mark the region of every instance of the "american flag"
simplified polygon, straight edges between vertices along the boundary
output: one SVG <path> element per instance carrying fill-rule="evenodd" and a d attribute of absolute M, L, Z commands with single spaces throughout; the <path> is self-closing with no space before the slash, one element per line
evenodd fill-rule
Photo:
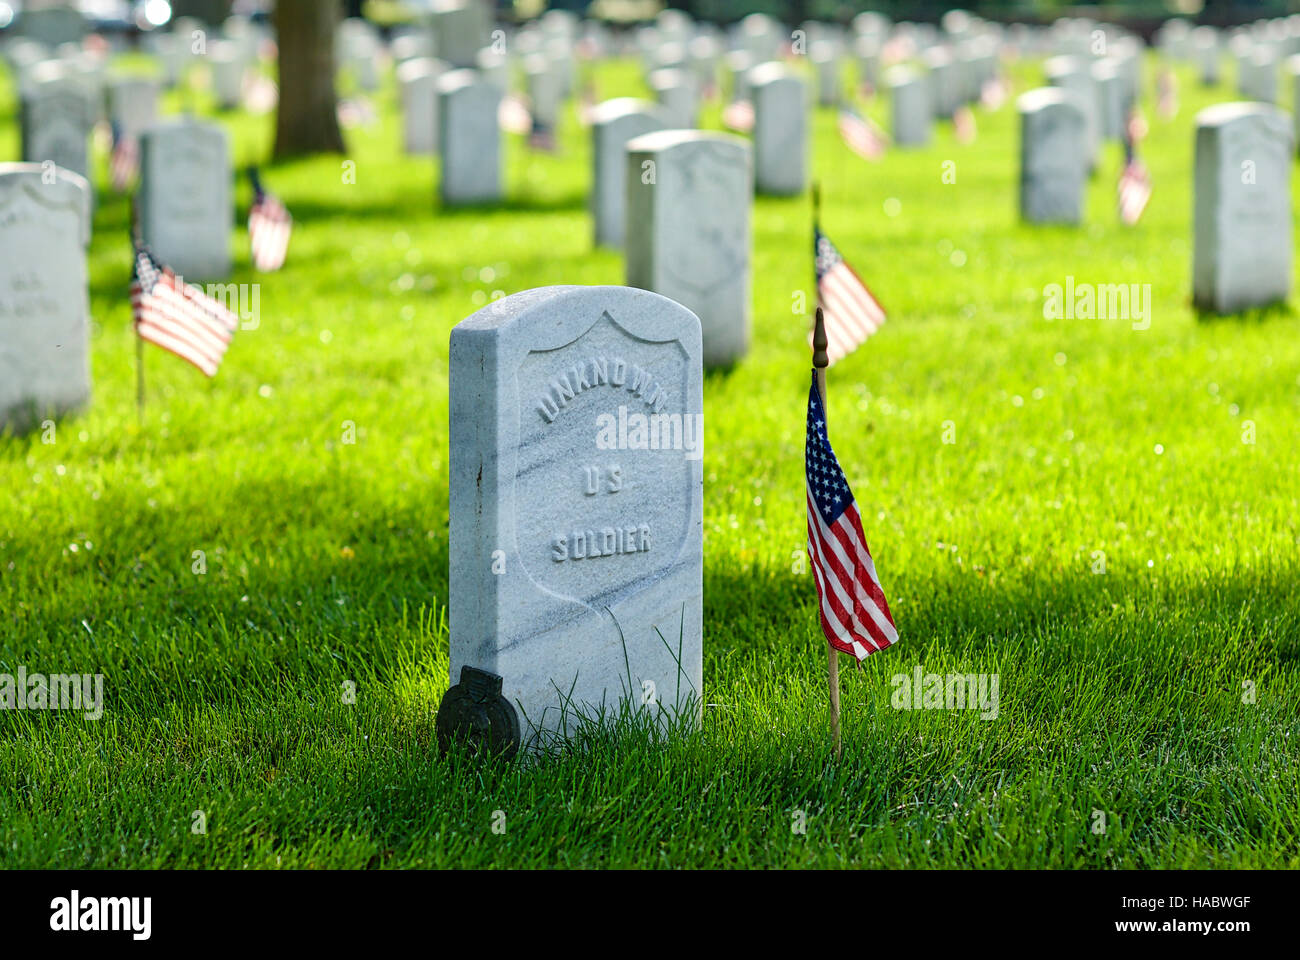
<path fill-rule="evenodd" d="M 884 649 L 897 641 L 896 628 L 874 566 L 855 499 L 828 440 L 823 404 L 814 368 L 808 404 L 805 460 L 807 509 L 808 550 L 817 588 L 822 630 L 832 648 L 862 659 L 872 653 Z"/>
<path fill-rule="evenodd" d="M 113 144 L 109 162 L 110 183 L 113 190 L 119 193 L 125 192 L 137 175 L 140 161 L 139 142 L 136 137 L 122 132 L 120 128 L 113 126 Z"/>
<path fill-rule="evenodd" d="M 1171 119 L 1177 115 L 1178 107 L 1176 80 L 1172 71 L 1165 69 L 1160 72 L 1157 79 L 1157 112 L 1163 119 Z"/>
<path fill-rule="evenodd" d="M 529 134 L 532 128 L 532 118 L 528 107 L 520 97 L 513 95 L 509 95 L 502 98 L 498 111 L 498 122 L 501 129 L 509 133 L 518 134 Z"/>
<path fill-rule="evenodd" d="M 753 130 L 754 122 L 754 110 L 752 104 L 746 100 L 736 100 L 726 106 L 722 113 L 722 123 L 727 128 L 740 133 L 747 133 Z"/>
<path fill-rule="evenodd" d="M 372 125 L 379 119 L 375 109 L 369 100 L 363 97 L 339 100 L 337 109 L 338 121 L 343 128 L 352 128 Z"/>
<path fill-rule="evenodd" d="M 1141 142 L 1149 132 L 1149 127 L 1140 108 L 1135 106 L 1128 112 L 1125 131 L 1125 138 L 1135 144 Z"/>
<path fill-rule="evenodd" d="M 1125 148 L 1125 164 L 1117 185 L 1118 207 L 1121 220 L 1128 225 L 1136 224 L 1148 203 L 1152 192 L 1152 185 L 1149 173 L 1145 166 L 1137 157 L 1131 139 L 1126 139 L 1124 144 Z"/>
<path fill-rule="evenodd" d="M 969 106 L 962 105 L 954 111 L 952 119 L 954 134 L 957 143 L 968 144 L 976 140 L 976 122 L 973 112 Z"/>
<path fill-rule="evenodd" d="M 190 362 L 209 377 L 215 376 L 238 322 L 236 315 L 195 286 L 187 286 L 167 267 L 161 264 L 144 246 L 136 245 L 131 295 L 135 330 L 140 337 Z"/>
<path fill-rule="evenodd" d="M 256 170 L 250 168 L 249 175 L 254 190 L 254 200 L 249 212 L 248 228 L 253 265 L 260 272 L 274 272 L 282 266 L 286 257 L 293 224 L 292 217 L 279 199 L 263 189 Z"/>
<path fill-rule="evenodd" d="M 594 112 L 598 102 L 594 84 L 588 82 L 583 88 L 580 94 L 578 105 L 578 118 L 581 125 L 587 127 L 592 125 Z"/>
<path fill-rule="evenodd" d="M 843 141 L 854 153 L 868 160 L 876 160 L 882 155 L 888 143 L 888 138 L 873 121 L 860 115 L 848 106 L 839 110 L 838 128 Z"/>
<path fill-rule="evenodd" d="M 885 322 L 886 316 L 884 309 L 826 236 L 814 224 L 814 257 L 819 301 L 823 307 L 830 363 L 834 364 L 859 346 Z"/>
<path fill-rule="evenodd" d="M 1008 83 L 998 74 L 986 81 L 981 87 L 980 96 L 981 105 L 986 109 L 992 111 L 1001 107 L 1008 97 Z"/>

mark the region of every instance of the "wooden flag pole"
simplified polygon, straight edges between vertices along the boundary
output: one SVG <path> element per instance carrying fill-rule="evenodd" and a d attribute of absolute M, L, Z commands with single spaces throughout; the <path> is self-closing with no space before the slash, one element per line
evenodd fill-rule
<path fill-rule="evenodd" d="M 137 384 L 137 409 L 139 425 L 143 428 L 144 422 L 145 396 L 144 351 L 144 341 L 137 332 L 136 336 Z"/>
<path fill-rule="evenodd" d="M 826 385 L 826 368 L 830 365 L 827 351 L 828 341 L 826 334 L 823 309 L 819 306 L 816 310 L 813 340 L 813 365 L 816 372 L 817 386 L 822 402 L 823 420 L 827 420 Z M 830 699 L 830 722 L 836 760 L 840 758 L 842 748 L 840 728 L 840 693 L 838 651 L 828 642 L 828 680 Z"/>
<path fill-rule="evenodd" d="M 136 344 L 137 384 L 137 414 L 140 427 L 144 426 L 145 396 L 145 363 L 144 342 L 132 321 L 132 330 L 135 334 Z M 138 193 L 132 196 L 130 204 L 130 231 L 131 235 L 133 272 L 137 252 L 136 247 L 141 241 L 141 229 L 138 205 L 139 200 Z"/>

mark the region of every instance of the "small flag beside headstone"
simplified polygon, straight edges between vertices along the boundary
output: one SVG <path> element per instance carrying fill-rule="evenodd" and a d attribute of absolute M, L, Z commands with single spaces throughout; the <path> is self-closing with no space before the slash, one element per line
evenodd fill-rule
<path fill-rule="evenodd" d="M 736 100 L 726 106 L 722 114 L 722 125 L 728 129 L 741 133 L 747 133 L 753 130 L 754 122 L 754 111 L 752 103 L 746 100 Z"/>
<path fill-rule="evenodd" d="M 839 113 L 838 127 L 842 139 L 853 152 L 867 160 L 878 160 L 888 145 L 888 136 L 877 124 L 859 114 L 850 107 L 843 107 Z"/>
<path fill-rule="evenodd" d="M 883 307 L 815 222 L 814 227 L 814 253 L 818 300 L 825 313 L 829 366 L 849 354 L 879 329 L 887 319 Z"/>
<path fill-rule="evenodd" d="M 958 143 L 965 144 L 973 143 L 977 135 L 975 117 L 969 106 L 961 105 L 954 112 L 952 116 L 954 135 Z"/>
<path fill-rule="evenodd" d="M 113 144 L 109 162 L 110 183 L 113 190 L 118 193 L 125 192 L 138 175 L 140 162 L 139 139 L 133 134 L 124 132 L 120 126 L 113 126 Z"/>
<path fill-rule="evenodd" d="M 210 378 L 216 374 L 238 324 L 235 314 L 193 285 L 187 285 L 169 268 L 159 262 L 147 248 L 137 244 L 135 248 L 135 261 L 131 291 L 134 325 L 138 336 L 188 361 Z"/>
<path fill-rule="evenodd" d="M 253 264 L 259 272 L 274 272 L 282 266 L 286 257 L 292 229 L 292 217 L 279 199 L 263 189 L 256 167 L 250 168 L 248 174 L 255 195 L 249 213 L 248 227 Z"/>
<path fill-rule="evenodd" d="M 1171 119 L 1177 115 L 1178 107 L 1176 80 L 1172 71 L 1166 69 L 1161 71 L 1157 79 L 1157 112 L 1163 119 Z"/>
<path fill-rule="evenodd" d="M 1121 219 L 1125 224 L 1134 225 L 1141 216 L 1150 198 L 1152 191 L 1152 185 L 1149 172 L 1136 154 L 1133 138 L 1125 140 L 1125 164 L 1117 185 L 1118 207 Z"/>

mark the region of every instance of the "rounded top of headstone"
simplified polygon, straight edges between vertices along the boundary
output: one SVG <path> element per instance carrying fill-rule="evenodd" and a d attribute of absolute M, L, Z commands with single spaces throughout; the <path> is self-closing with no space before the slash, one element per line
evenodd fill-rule
<path fill-rule="evenodd" d="M 918 80 L 920 76 L 918 72 L 908 65 L 902 64 L 897 64 L 885 70 L 884 79 L 885 84 L 890 87 L 906 85 Z"/>
<path fill-rule="evenodd" d="M 1023 93 L 1017 99 L 1017 108 L 1020 113 L 1027 113 L 1036 112 L 1048 107 L 1062 105 L 1078 110 L 1079 106 L 1074 95 L 1058 87 L 1041 87 Z"/>
<path fill-rule="evenodd" d="M 158 137 L 175 138 L 179 137 L 188 138 L 196 136 L 205 137 L 225 143 L 227 136 L 224 127 L 218 123 L 210 122 L 191 115 L 184 115 L 158 120 L 151 124 L 143 131 L 142 136 L 147 139 Z"/>
<path fill-rule="evenodd" d="M 945 46 L 933 46 L 926 50 L 922 56 L 922 60 L 930 67 L 940 67 L 950 65 L 953 61 L 953 57 L 951 51 Z"/>
<path fill-rule="evenodd" d="M 427 77 L 435 76 L 448 71 L 450 67 L 446 62 L 430 57 L 419 56 L 408 59 L 397 66 L 395 73 L 399 82 L 408 82 Z"/>
<path fill-rule="evenodd" d="M 621 97 L 602 101 L 592 108 L 591 119 L 593 124 L 606 123 L 632 114 L 645 114 L 666 122 L 666 118 L 660 106 L 650 101 L 632 97 Z"/>
<path fill-rule="evenodd" d="M 1044 63 L 1044 73 L 1050 78 L 1078 72 L 1084 69 L 1084 61 L 1079 57 L 1068 54 L 1063 54 L 1048 58 Z"/>
<path fill-rule="evenodd" d="M 1271 126 L 1290 128 L 1290 123 L 1283 111 L 1274 105 L 1260 102 L 1230 102 L 1212 105 L 1197 112 L 1195 119 L 1197 128 L 1220 127 L 1245 119 L 1259 119 Z"/>
<path fill-rule="evenodd" d="M 440 92 L 449 93 L 472 87 L 484 85 L 478 73 L 471 69 L 458 69 L 448 71 L 440 76 L 437 82 L 437 88 Z"/>
<path fill-rule="evenodd" d="M 750 68 L 748 78 L 751 86 L 760 87 L 773 82 L 784 80 L 792 80 L 802 83 L 801 79 L 782 63 L 778 61 L 769 61 Z"/>
<path fill-rule="evenodd" d="M 652 71 L 647 79 L 649 86 L 653 89 L 659 89 L 686 85 L 690 83 L 690 76 L 685 70 L 674 67 L 664 67 Z"/>
<path fill-rule="evenodd" d="M 750 141 L 738 136 L 712 131 L 675 129 L 649 133 L 629 140 L 625 148 L 630 152 L 660 153 L 677 148 L 704 144 L 733 149 L 747 155 L 750 149 Z"/>
<path fill-rule="evenodd" d="M 452 331 L 452 338 L 473 334 L 488 334 L 498 337 L 529 336 L 528 349 L 542 351 L 569 343 L 588 328 L 601 311 L 612 312 L 625 329 L 650 341 L 684 339 L 697 357 L 700 350 L 701 327 L 698 317 L 686 307 L 657 293 L 633 287 L 610 285 L 557 285 L 526 290 L 492 302 L 457 324 Z M 525 325 L 532 332 L 526 333 L 513 329 Z"/>
<path fill-rule="evenodd" d="M 91 188 L 86 178 L 56 165 L 53 169 L 53 179 L 47 174 L 45 164 L 38 162 L 16 162 L 12 163 L 0 163 L 0 213 L 11 203 L 20 191 L 33 200 L 49 209 L 71 208 L 79 215 L 81 242 L 85 245 L 89 244 L 91 233 Z"/>

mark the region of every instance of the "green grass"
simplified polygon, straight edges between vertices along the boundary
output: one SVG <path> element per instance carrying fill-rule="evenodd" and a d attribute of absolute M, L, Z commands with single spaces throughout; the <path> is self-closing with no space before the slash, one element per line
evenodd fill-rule
<path fill-rule="evenodd" d="M 56 713 L 0 713 L 0 867 L 840 866 L 1097 868 L 1300 866 L 1300 639 L 1300 455 L 1300 324 L 1290 308 L 1244 319 L 1198 320 L 1189 309 L 1192 115 L 1230 90 L 1202 91 L 1180 70 L 1182 110 L 1173 122 L 1155 117 L 1147 78 L 1154 199 L 1140 227 L 1124 229 L 1113 212 L 1119 147 L 1107 146 L 1081 229 L 1031 229 L 1016 222 L 1016 111 L 977 112 L 979 140 L 959 147 L 943 124 L 932 147 L 867 164 L 844 150 L 830 110 L 815 115 L 815 169 L 823 187 L 823 226 L 890 310 L 883 332 L 829 373 L 831 436 L 859 502 L 902 642 L 843 675 L 844 755 L 835 762 L 827 733 L 825 654 L 803 555 L 802 432 L 810 360 L 794 294 L 810 289 L 808 200 L 757 199 L 754 216 L 754 349 L 740 366 L 706 379 L 704 723 L 700 732 L 655 746 L 633 732 L 592 738 L 547 764 L 502 766 L 435 756 L 432 717 L 447 683 L 447 358 L 449 329 L 493 295 L 554 283 L 621 283 L 621 256 L 589 248 L 587 136 L 569 111 L 558 157 L 530 155 L 517 137 L 507 143 L 508 204 L 493 212 L 437 210 L 433 161 L 403 157 L 393 89 L 377 97 L 378 127 L 348 133 L 357 183 L 343 184 L 339 158 L 319 158 L 263 170 L 299 221 L 288 266 L 271 278 L 252 275 L 244 239 L 232 236 L 237 282 L 261 281 L 261 327 L 240 333 L 214 381 L 149 347 L 147 422 L 137 426 L 126 203 L 107 191 L 103 157 L 91 263 L 94 399 L 89 411 L 58 423 L 57 440 L 0 439 L 0 671 L 104 672 L 107 708 L 99 722 Z M 1000 715 L 891 709 L 891 676 L 915 669 L 999 674 Z M 1043 319 L 1040 292 L 1070 274 L 1080 283 L 1151 283 L 1153 322 Z M 225 116 L 239 165 L 269 154 L 271 117 Z M 600 96 L 644 93 L 636 67 L 623 62 L 598 69 Z M 12 84 L 0 90 L 0 155 L 18 155 Z M 1039 83 L 1039 66 L 1016 68 L 1018 90 Z M 208 573 L 192 574 L 193 551 L 206 552 Z M 940 182 L 945 160 L 956 161 L 956 184 Z M 205 811 L 207 834 L 190 831 L 195 810 Z M 356 424 L 357 444 L 341 443 L 345 420 Z"/>

